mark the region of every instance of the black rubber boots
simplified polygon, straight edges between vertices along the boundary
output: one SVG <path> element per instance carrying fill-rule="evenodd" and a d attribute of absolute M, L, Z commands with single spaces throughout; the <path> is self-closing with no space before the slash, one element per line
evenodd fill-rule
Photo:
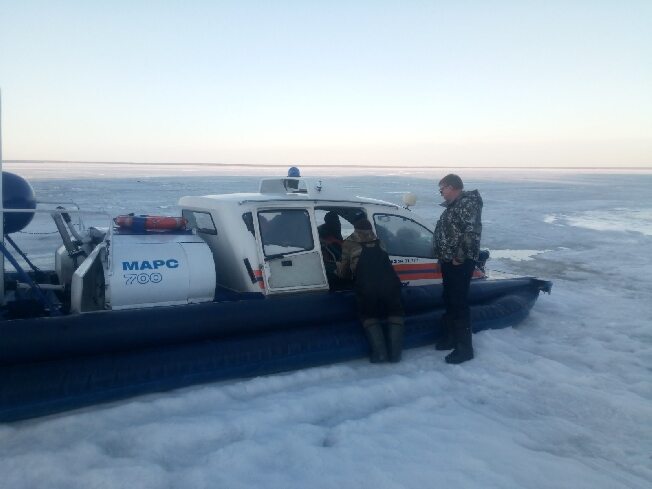
<path fill-rule="evenodd" d="M 452 317 L 445 313 L 441 319 L 441 331 L 440 336 L 436 343 L 436 349 L 441 351 L 446 350 L 451 350 L 455 347 L 454 324 Z"/>
<path fill-rule="evenodd" d="M 386 336 L 387 340 L 389 361 L 393 363 L 400 362 L 402 355 L 404 331 L 405 327 L 403 317 L 399 316 L 390 316 L 387 320 L 387 334 Z"/>
<path fill-rule="evenodd" d="M 378 319 L 365 319 L 362 325 L 371 349 L 370 361 L 373 363 L 379 363 L 389 361 L 393 363 L 399 362 L 402 356 L 404 329 L 404 322 L 402 317 L 398 316 L 392 316 L 388 318 L 386 327 L 384 332 L 382 325 Z"/>
<path fill-rule="evenodd" d="M 455 341 L 455 349 L 445 357 L 445 361 L 450 364 L 459 364 L 465 362 L 474 358 L 474 353 L 472 345 L 472 332 L 469 318 L 462 319 L 453 320 L 453 329 Z"/>
<path fill-rule="evenodd" d="M 371 363 L 379 363 L 387 361 L 387 349 L 383 329 L 379 320 L 374 318 L 364 320 L 363 325 L 364 330 L 371 349 L 370 360 Z"/>

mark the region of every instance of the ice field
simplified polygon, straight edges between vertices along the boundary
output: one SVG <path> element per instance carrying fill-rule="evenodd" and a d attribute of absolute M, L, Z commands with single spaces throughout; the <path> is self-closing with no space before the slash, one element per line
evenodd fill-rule
<path fill-rule="evenodd" d="M 406 351 L 400 364 L 372 365 L 363 360 L 263 377 L 196 386 L 18 423 L 0 425 L 0 487 L 7 488 L 333 488 L 605 488 L 652 488 L 652 172 L 459 170 L 468 190 L 478 188 L 484 200 L 482 246 L 493 253 L 487 268 L 553 280 L 552 296 L 542 294 L 529 317 L 517 327 L 475 334 L 476 359 L 458 366 L 446 365 L 434 346 Z M 108 225 L 108 216 L 123 213 L 176 214 L 179 196 L 256 191 L 260 176 L 283 174 L 284 168 L 213 168 L 194 166 L 67 165 L 65 172 L 52 165 L 5 164 L 5 169 L 29 178 L 40 201 L 74 201 L 83 209 L 99 212 L 83 217 L 87 225 Z M 400 203 L 403 192 L 412 191 L 419 199 L 413 210 L 435 222 L 441 210 L 436 182 L 447 170 L 303 168 L 304 175 L 357 194 Z M 50 265 L 59 239 L 50 217 L 38 216 L 26 230 L 13 236 L 38 265 Z"/>

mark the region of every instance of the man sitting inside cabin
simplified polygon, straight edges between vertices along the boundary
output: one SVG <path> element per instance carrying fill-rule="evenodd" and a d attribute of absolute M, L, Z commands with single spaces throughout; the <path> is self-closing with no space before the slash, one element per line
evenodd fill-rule
<path fill-rule="evenodd" d="M 339 260 L 341 256 L 343 238 L 341 232 L 341 224 L 339 216 L 335 211 L 328 211 L 324 217 L 324 223 L 317 227 L 321 246 L 324 251 L 325 259 L 334 262 Z"/>
<path fill-rule="evenodd" d="M 366 335 L 371 347 L 371 355 L 370 359 L 371 363 L 385 362 L 389 358 L 389 362 L 399 362 L 401 358 L 404 331 L 403 310 L 400 290 L 401 284 L 387 253 L 374 233 L 370 221 L 365 218 L 354 221 L 354 232 L 343 242 L 341 260 L 337 265 L 337 275 L 343 278 L 353 277 L 358 312 Z M 387 316 L 387 332 L 385 335 L 380 320 Z"/>

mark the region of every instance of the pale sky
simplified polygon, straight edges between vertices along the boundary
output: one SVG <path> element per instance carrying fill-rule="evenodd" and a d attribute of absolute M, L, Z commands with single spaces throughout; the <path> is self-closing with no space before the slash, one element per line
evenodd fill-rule
<path fill-rule="evenodd" d="M 95 161 L 419 165 L 452 166 L 652 166 L 652 0 L 520 1 L 268 1 L 60 1 L 0 0 L 0 88 L 2 92 L 3 158 Z"/>

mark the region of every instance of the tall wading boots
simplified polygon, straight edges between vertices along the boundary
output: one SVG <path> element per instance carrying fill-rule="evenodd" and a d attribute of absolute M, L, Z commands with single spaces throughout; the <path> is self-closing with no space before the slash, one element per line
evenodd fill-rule
<path fill-rule="evenodd" d="M 405 327 L 403 317 L 397 316 L 390 316 L 387 320 L 387 334 L 386 336 L 388 344 L 389 361 L 393 363 L 400 362 L 402 355 L 404 331 Z"/>
<path fill-rule="evenodd" d="M 472 332 L 469 318 L 464 318 L 453 321 L 455 341 L 455 349 L 445 357 L 445 361 L 450 364 L 459 364 L 465 362 L 474 358 L 474 353 L 472 345 Z"/>
<path fill-rule="evenodd" d="M 363 322 L 363 327 L 371 349 L 370 360 L 371 363 L 381 363 L 387 361 L 387 349 L 383 329 L 379 320 L 377 319 L 365 319 Z"/>

